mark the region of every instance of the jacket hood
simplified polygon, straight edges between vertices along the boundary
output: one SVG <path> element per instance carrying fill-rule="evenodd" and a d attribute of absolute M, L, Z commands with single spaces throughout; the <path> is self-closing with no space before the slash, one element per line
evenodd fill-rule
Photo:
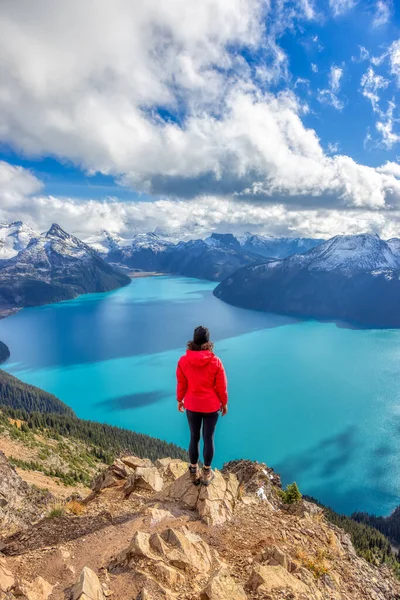
<path fill-rule="evenodd" d="M 195 366 L 199 366 L 199 367 L 207 365 L 215 356 L 212 351 L 206 350 L 195 351 L 193 350 L 186 350 L 186 356 L 189 363 Z"/>

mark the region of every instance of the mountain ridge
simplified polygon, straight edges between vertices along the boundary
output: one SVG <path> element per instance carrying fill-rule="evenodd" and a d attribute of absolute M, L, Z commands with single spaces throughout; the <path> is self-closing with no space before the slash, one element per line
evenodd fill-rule
<path fill-rule="evenodd" d="M 57 224 L 53 224 L 47 232 L 31 239 L 26 246 L 16 254 L 0 264 L 0 307 L 5 311 L 15 308 L 45 304 L 73 298 L 83 293 L 109 291 L 128 284 L 130 278 L 107 263 L 91 248 L 74 236 L 67 233 Z"/>
<path fill-rule="evenodd" d="M 366 326 L 387 327 L 400 327 L 400 256 L 393 241 L 389 244 L 375 235 L 367 234 L 360 234 L 352 236 L 337 236 L 302 254 L 254 266 L 245 267 L 222 282 L 214 291 L 215 296 L 230 303 L 247 308 L 291 315 L 299 317 L 347 321 Z"/>

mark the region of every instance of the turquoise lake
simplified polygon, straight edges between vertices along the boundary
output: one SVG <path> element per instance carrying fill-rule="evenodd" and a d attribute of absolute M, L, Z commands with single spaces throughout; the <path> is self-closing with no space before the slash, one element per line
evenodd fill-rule
<path fill-rule="evenodd" d="M 10 346 L 11 359 L 2 367 L 22 380 L 53 393 L 73 408 L 79 417 L 122 426 L 186 446 L 188 441 L 186 418 L 175 409 L 175 366 L 195 325 L 209 325 L 217 352 L 224 362 L 229 379 L 230 411 L 227 417 L 219 420 L 216 437 L 216 467 L 231 459 L 246 458 L 264 461 L 281 473 L 284 483 L 296 480 L 302 492 L 312 495 L 341 512 L 361 510 L 386 515 L 400 503 L 400 330 L 360 330 L 312 321 L 299 322 L 285 317 L 248 311 L 224 304 L 211 295 L 215 284 L 200 280 L 167 276 L 135 279 L 128 287 L 110 293 L 86 295 L 72 301 L 25 310 L 0 322 L 0 338 Z"/>

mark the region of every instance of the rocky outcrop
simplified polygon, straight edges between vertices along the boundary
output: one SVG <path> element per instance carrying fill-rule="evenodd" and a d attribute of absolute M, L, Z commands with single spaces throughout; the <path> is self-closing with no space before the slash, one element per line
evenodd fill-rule
<path fill-rule="evenodd" d="M 0 597 L 9 600 L 14 600 L 18 597 L 18 600 L 48 600 L 53 590 L 54 586 L 49 583 L 40 576 L 38 576 L 31 582 L 20 578 L 16 578 L 11 571 L 7 568 L 6 563 L 4 558 L 0 558 Z"/>
<path fill-rule="evenodd" d="M 149 533 L 141 531 L 136 532 L 128 548 L 122 551 L 110 565 L 111 572 L 122 566 L 132 569 L 137 576 L 143 579 L 142 596 L 151 593 L 150 588 L 154 588 L 154 581 L 158 584 L 160 594 L 178 593 L 187 588 L 189 581 L 194 593 L 199 592 L 201 588 L 208 580 L 211 573 L 221 564 L 217 553 L 197 534 L 191 531 L 186 526 L 180 529 L 168 528 L 160 532 Z M 218 585 L 214 583 L 213 589 Z"/>
<path fill-rule="evenodd" d="M 187 472 L 178 479 L 164 488 L 161 493 L 154 497 L 154 501 L 160 501 L 175 502 L 186 508 L 196 510 L 201 519 L 208 525 L 220 525 L 231 518 L 238 495 L 239 491 L 239 482 L 235 475 L 229 473 L 224 476 L 221 472 L 215 470 L 215 476 L 211 486 L 194 486 Z"/>
<path fill-rule="evenodd" d="M 236 460 L 225 464 L 222 470 L 223 475 L 233 475 L 238 479 L 240 486 L 240 494 L 243 501 L 256 501 L 256 499 L 264 501 L 274 507 L 278 507 L 281 503 L 277 495 L 277 490 L 281 488 L 281 481 L 279 475 L 275 473 L 273 469 L 262 463 L 246 460 Z"/>
<path fill-rule="evenodd" d="M 187 471 L 187 464 L 178 459 L 166 458 L 158 461 L 154 464 L 148 459 L 142 459 L 135 456 L 126 456 L 115 460 L 113 464 L 96 478 L 92 486 L 92 490 L 96 493 L 100 492 L 105 489 L 118 486 L 122 487 L 127 497 L 135 490 L 151 492 L 159 492 L 163 487 L 165 482 L 169 482 L 173 481 L 183 473 Z"/>
<path fill-rule="evenodd" d="M 17 473 L 13 466 L 8 461 L 3 452 L 0 452 L 0 533 L 10 533 L 13 531 L 24 527 L 39 519 L 44 513 L 49 503 L 52 499 L 51 495 L 31 488 Z"/>
<path fill-rule="evenodd" d="M 325 520 L 323 512 L 311 502 L 299 501 L 293 511 L 284 505 L 281 498 L 279 477 L 265 465 L 248 461 L 234 461 L 215 473 L 215 478 L 208 488 L 193 486 L 187 472 L 169 483 L 164 480 L 175 475 L 186 464 L 167 460 L 154 463 L 134 457 L 125 457 L 115 462 L 99 480 L 104 493 L 95 493 L 85 505 L 85 514 L 44 519 L 21 533 L 13 547 L 5 539 L 4 558 L 0 558 L 0 600 L 36 600 L 47 600 L 50 593 L 53 600 L 103 600 L 110 597 L 114 600 L 292 600 L 400 600 L 400 584 L 386 565 L 369 564 L 357 555 L 347 534 Z M 142 478 L 144 472 L 154 470 L 163 481 L 164 488 L 158 492 L 138 487 L 127 497 L 125 488 L 127 481 Z M 102 487 L 106 481 L 112 486 L 108 489 Z M 104 513 L 107 506 L 112 513 Z"/>
<path fill-rule="evenodd" d="M 187 471 L 188 467 L 186 463 L 179 459 L 163 458 L 155 461 L 155 465 L 158 469 L 165 483 L 171 482 L 177 479 L 181 476 Z"/>

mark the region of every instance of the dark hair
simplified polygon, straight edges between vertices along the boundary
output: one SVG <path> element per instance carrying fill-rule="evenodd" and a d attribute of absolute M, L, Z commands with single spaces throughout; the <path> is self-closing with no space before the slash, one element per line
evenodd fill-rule
<path fill-rule="evenodd" d="M 188 342 L 187 347 L 190 350 L 198 351 L 203 350 L 208 350 L 213 351 L 214 345 L 210 340 L 210 333 L 208 329 L 202 326 L 199 326 L 194 329 L 193 339 Z"/>

